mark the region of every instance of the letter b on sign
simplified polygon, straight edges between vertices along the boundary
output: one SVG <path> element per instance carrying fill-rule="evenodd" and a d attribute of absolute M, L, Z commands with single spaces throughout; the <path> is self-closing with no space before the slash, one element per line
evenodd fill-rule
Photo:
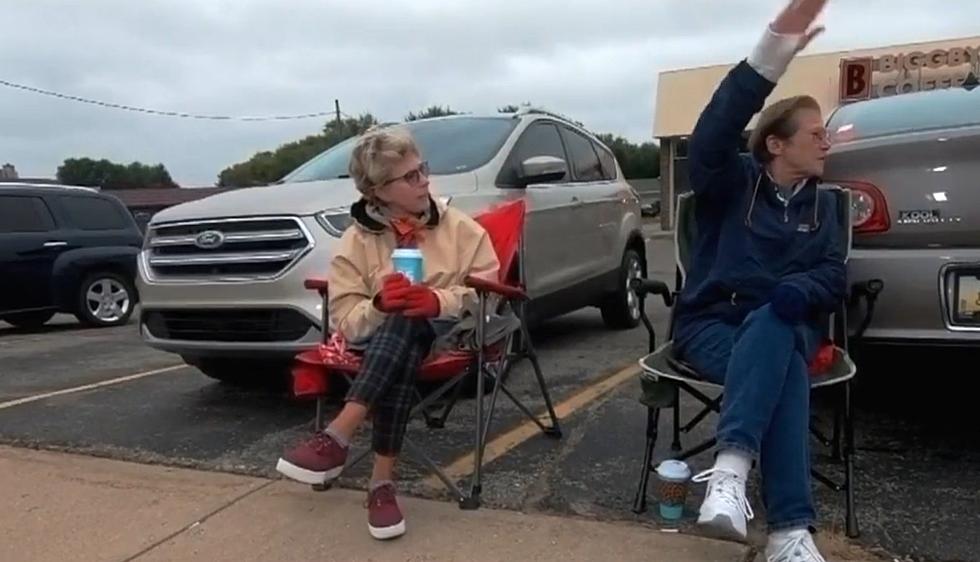
<path fill-rule="evenodd" d="M 873 66 L 871 58 L 862 58 L 860 59 L 849 59 L 841 61 L 840 84 L 840 101 L 844 102 L 870 99 L 872 90 L 872 72 Z"/>

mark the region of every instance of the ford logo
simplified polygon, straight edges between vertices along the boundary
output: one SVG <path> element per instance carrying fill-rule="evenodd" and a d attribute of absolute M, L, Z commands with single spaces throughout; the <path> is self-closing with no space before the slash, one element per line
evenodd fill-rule
<path fill-rule="evenodd" d="M 195 237 L 194 244 L 199 248 L 207 250 L 216 249 L 223 245 L 225 237 L 222 232 L 215 230 L 208 230 L 200 233 Z"/>

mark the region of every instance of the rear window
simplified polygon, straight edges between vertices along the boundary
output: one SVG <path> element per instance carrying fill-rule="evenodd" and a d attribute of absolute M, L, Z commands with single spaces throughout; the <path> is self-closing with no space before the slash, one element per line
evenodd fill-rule
<path fill-rule="evenodd" d="M 0 233 L 21 233 L 44 232 L 54 230 L 55 226 L 53 216 L 41 197 L 24 196 L 0 195 Z"/>
<path fill-rule="evenodd" d="M 593 143 L 601 161 L 603 178 L 609 180 L 614 180 L 617 176 L 616 164 L 614 155 L 604 147 L 597 144 Z"/>
<path fill-rule="evenodd" d="M 833 142 L 844 142 L 902 133 L 949 128 L 980 124 L 980 91 L 968 91 L 961 89 L 949 89 L 897 95 L 845 105 L 836 111 L 827 124 Z"/>
<path fill-rule="evenodd" d="M 589 139 L 575 132 L 563 127 L 562 132 L 567 144 L 576 180 L 588 182 L 602 180 L 603 176 L 602 166 L 595 148 Z"/>
<path fill-rule="evenodd" d="M 127 223 L 121 209 L 111 201 L 105 199 L 92 197 L 61 197 L 60 202 L 73 226 L 82 230 L 114 230 L 126 228 Z"/>
<path fill-rule="evenodd" d="M 402 125 L 410 131 L 419 146 L 423 156 L 429 163 L 432 175 L 443 175 L 461 173 L 476 169 L 490 161 L 499 150 L 517 124 L 517 120 L 509 117 L 490 117 L 484 118 L 472 117 L 410 122 Z M 348 162 L 357 138 L 351 138 L 335 146 L 311 160 L 284 178 L 282 182 L 298 182 L 334 179 L 348 177 Z"/>

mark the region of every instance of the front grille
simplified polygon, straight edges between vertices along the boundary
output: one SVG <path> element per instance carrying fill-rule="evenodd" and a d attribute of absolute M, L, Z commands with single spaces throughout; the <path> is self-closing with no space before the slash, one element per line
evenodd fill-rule
<path fill-rule="evenodd" d="M 274 278 L 291 266 L 311 247 L 311 241 L 301 222 L 295 216 L 282 218 L 234 219 L 190 222 L 152 227 L 148 237 L 146 264 L 153 278 L 159 280 L 257 280 Z"/>
<path fill-rule="evenodd" d="M 146 311 L 142 321 L 153 336 L 162 339 L 193 341 L 241 342 L 292 342 L 300 339 L 308 333 L 313 324 L 303 315 L 296 310 L 286 309 L 217 310 Z"/>

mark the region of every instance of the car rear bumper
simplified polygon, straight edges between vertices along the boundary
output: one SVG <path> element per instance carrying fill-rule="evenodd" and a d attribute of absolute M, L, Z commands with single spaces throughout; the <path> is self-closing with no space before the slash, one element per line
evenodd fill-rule
<path fill-rule="evenodd" d="M 871 343 L 904 343 L 930 345 L 980 344 L 980 327 L 955 323 L 950 306 L 953 291 L 946 279 L 958 267 L 980 267 L 980 248 L 960 249 L 870 249 L 854 248 L 851 253 L 848 270 L 849 279 L 852 284 L 879 278 L 885 285 L 877 300 L 872 320 L 862 338 Z M 852 333 L 856 330 L 864 316 L 863 304 L 849 309 L 849 323 Z"/>

